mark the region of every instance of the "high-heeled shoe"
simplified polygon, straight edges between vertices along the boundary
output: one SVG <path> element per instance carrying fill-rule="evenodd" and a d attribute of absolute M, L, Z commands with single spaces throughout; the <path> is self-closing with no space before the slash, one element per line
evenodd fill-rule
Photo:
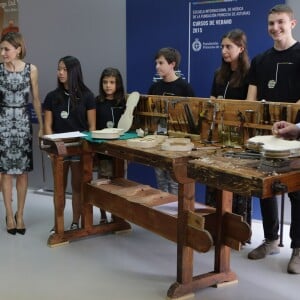
<path fill-rule="evenodd" d="M 26 228 L 16 228 L 16 233 L 23 235 L 25 234 L 26 230 Z M 15 221 L 17 225 L 17 212 L 15 215 Z"/>
<path fill-rule="evenodd" d="M 7 231 L 9 234 L 16 235 L 17 229 L 16 228 L 12 228 L 8 229 L 7 227 Z M 7 215 L 6 217 L 6 227 L 7 225 Z"/>

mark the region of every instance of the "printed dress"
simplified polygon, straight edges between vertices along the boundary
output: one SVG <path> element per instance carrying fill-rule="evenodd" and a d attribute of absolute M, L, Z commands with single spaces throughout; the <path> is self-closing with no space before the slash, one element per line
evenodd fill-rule
<path fill-rule="evenodd" d="M 12 72 L 6 70 L 2 62 L 0 65 L 0 172 L 12 175 L 15 174 L 21 174 L 25 172 L 32 171 L 33 166 L 32 151 L 32 128 L 30 120 L 30 116 L 28 110 L 28 105 L 30 89 L 30 64 L 25 64 L 24 70 L 19 72 Z"/>

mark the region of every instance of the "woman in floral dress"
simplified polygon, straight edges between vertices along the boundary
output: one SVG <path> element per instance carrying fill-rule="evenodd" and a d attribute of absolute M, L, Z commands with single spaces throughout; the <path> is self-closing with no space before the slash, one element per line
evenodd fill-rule
<path fill-rule="evenodd" d="M 6 220 L 7 232 L 14 235 L 17 233 L 21 234 L 25 234 L 25 225 L 23 219 L 23 214 L 28 184 L 28 172 L 33 170 L 32 143 L 32 128 L 28 106 L 30 92 L 32 95 L 32 102 L 40 126 L 39 133 L 41 137 L 43 129 L 42 126 L 41 105 L 39 97 L 38 84 L 38 72 L 36 66 L 23 62 L 26 52 L 23 36 L 19 33 L 15 32 L 10 32 L 1 37 L 0 44 L 1 56 L 3 61 L 0 65 L 0 173 L 2 173 L 2 190 L 6 212 Z M 16 178 L 17 202 L 17 209 L 15 215 L 12 206 L 12 191 L 14 178 Z"/>

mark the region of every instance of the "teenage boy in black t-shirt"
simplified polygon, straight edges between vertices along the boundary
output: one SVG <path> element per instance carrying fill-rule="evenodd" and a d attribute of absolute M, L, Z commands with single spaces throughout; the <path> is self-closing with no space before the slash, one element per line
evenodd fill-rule
<path fill-rule="evenodd" d="M 149 95 L 162 95 L 190 97 L 195 97 L 194 92 L 190 84 L 176 74 L 176 70 L 178 70 L 181 58 L 179 51 L 173 48 L 165 47 L 167 48 L 162 48 L 156 53 L 155 58 L 155 62 L 156 70 L 158 74 L 161 78 L 156 82 L 152 84 L 148 92 Z M 178 195 L 178 185 L 171 177 L 168 171 L 157 168 L 155 170 L 158 188 L 166 192 Z"/>
<path fill-rule="evenodd" d="M 297 102 L 300 98 L 300 44 L 293 38 L 292 31 L 296 24 L 292 10 L 288 5 L 280 4 L 275 6 L 268 12 L 268 31 L 274 42 L 273 47 L 262 54 L 255 57 L 252 61 L 249 74 L 250 85 L 248 91 L 247 100 L 262 100 L 284 102 Z M 260 201 L 265 241 L 260 246 L 253 250 L 248 255 L 248 259 L 262 259 L 267 255 L 279 253 L 278 238 L 279 223 L 277 201 L 275 197 L 272 198 L 262 199 Z M 300 191 L 288 194 L 291 201 L 291 221 L 290 232 L 292 255 L 288 265 L 287 272 L 295 274 L 300 274 Z"/>

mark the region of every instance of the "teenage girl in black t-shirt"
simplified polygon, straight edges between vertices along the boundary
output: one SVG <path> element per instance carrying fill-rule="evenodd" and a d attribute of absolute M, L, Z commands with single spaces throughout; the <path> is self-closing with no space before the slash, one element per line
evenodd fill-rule
<path fill-rule="evenodd" d="M 57 71 L 58 85 L 56 89 L 48 93 L 43 104 L 44 112 L 44 122 L 45 134 L 61 133 L 75 131 L 90 131 L 95 130 L 96 115 L 94 95 L 83 82 L 81 65 L 78 59 L 72 56 L 67 56 L 59 59 Z M 67 185 L 68 172 L 71 168 L 72 201 L 73 215 L 73 220 L 70 229 L 78 229 L 81 212 L 81 180 L 80 157 L 74 156 L 64 158 L 63 170 L 64 180 L 64 184 L 65 190 Z"/>
<path fill-rule="evenodd" d="M 96 98 L 96 129 L 99 130 L 106 128 L 110 128 L 117 127 L 119 120 L 123 113 L 125 108 L 125 94 L 123 82 L 121 74 L 118 69 L 109 67 L 103 70 L 99 80 L 99 94 Z M 99 154 L 95 156 L 95 164 L 98 170 L 98 178 L 103 177 L 109 178 L 113 176 L 112 165 L 112 159 L 105 155 Z M 100 209 L 100 223 L 107 223 L 107 218 L 105 210 Z"/>
<path fill-rule="evenodd" d="M 222 53 L 221 66 L 216 71 L 214 75 L 211 91 L 211 98 L 213 99 L 217 98 L 242 100 L 246 99 L 249 84 L 248 77 L 248 73 L 250 65 L 250 61 L 247 49 L 247 38 L 245 33 L 239 29 L 233 29 L 224 35 L 221 40 L 221 55 Z M 232 210 L 234 213 L 242 215 L 249 225 L 251 225 L 251 197 L 247 197 L 235 194 L 233 195 Z M 206 202 L 208 205 L 215 206 L 216 196 L 215 189 L 207 187 L 206 194 Z M 228 126 L 227 128 L 223 128 L 223 131 L 229 131 L 232 133 L 237 128 Z"/>

